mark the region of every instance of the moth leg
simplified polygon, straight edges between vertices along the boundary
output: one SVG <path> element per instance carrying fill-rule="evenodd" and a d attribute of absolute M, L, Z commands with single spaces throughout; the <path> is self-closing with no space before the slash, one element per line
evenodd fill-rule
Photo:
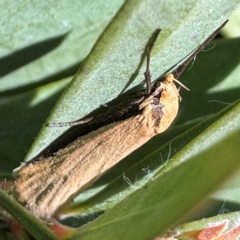
<path fill-rule="evenodd" d="M 159 100 L 161 93 L 165 88 L 165 84 L 161 82 L 160 84 L 151 95 L 150 95 L 140 104 L 139 108 L 140 110 L 147 106 L 147 105 L 151 104 L 155 105 L 155 109 L 156 108 L 158 104 L 159 106 Z"/>
<path fill-rule="evenodd" d="M 86 118 L 82 120 L 79 120 L 70 122 L 60 123 L 62 122 L 54 123 L 50 123 L 46 126 L 51 127 L 57 127 L 70 126 L 74 126 L 79 125 L 90 122 L 92 120 L 93 120 L 94 117 L 88 117 L 90 118 Z"/>
<path fill-rule="evenodd" d="M 146 93 L 147 95 L 151 94 L 152 86 L 151 88 L 151 83 L 150 66 L 150 57 L 152 49 L 161 30 L 162 29 L 157 29 L 154 33 L 147 52 L 147 58 L 146 71 L 144 73 L 146 85 L 146 89 L 147 89 Z"/>

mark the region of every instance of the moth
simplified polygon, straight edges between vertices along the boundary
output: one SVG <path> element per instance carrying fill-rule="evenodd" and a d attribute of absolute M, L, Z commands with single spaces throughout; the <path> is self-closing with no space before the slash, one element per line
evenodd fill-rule
<path fill-rule="evenodd" d="M 22 165 L 13 171 L 16 179 L 12 192 L 15 199 L 36 216 L 49 222 L 53 216 L 56 215 L 60 208 L 71 200 L 94 182 L 108 170 L 125 157 L 148 141 L 154 136 L 165 131 L 171 124 L 175 118 L 178 112 L 180 98 L 179 91 L 174 83 L 188 89 L 176 79 L 172 73 L 165 76 L 163 81 L 158 81 L 151 87 L 150 66 L 150 53 L 160 30 L 157 30 L 152 41 L 151 40 L 147 56 L 147 63 L 145 75 L 145 80 L 147 87 L 147 93 L 132 104 L 138 108 L 136 112 L 133 116 L 103 126 L 98 129 L 76 139 L 62 148 L 58 149 L 52 154 L 48 153 Z M 189 57 L 177 70 L 175 75 L 179 76 L 186 66 L 197 53 L 212 39 L 222 26 L 213 33 L 214 34 Z M 132 107 L 124 107 L 121 111 L 125 113 Z M 94 118 L 86 121 L 94 121 Z"/>

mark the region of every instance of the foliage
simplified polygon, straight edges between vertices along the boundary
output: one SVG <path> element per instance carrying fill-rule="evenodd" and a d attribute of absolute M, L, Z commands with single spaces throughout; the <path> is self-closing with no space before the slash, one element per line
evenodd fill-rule
<path fill-rule="evenodd" d="M 43 122 L 63 122 L 75 120 L 91 113 L 101 105 L 115 99 L 121 99 L 121 92 L 128 90 L 134 92 L 143 87 L 142 82 L 145 69 L 145 59 L 144 50 L 153 31 L 160 27 L 162 31 L 154 47 L 151 62 L 151 75 L 154 80 L 176 66 L 217 28 L 224 22 L 239 4 L 238 0 L 204 1 L 165 1 L 157 0 L 101 1 L 92 2 L 63 0 L 58 2 L 54 1 L 42 1 L 1 3 L 2 20 L 0 83 L 1 136 L 0 141 L 0 178 L 12 180 L 12 170 L 20 164 L 29 149 L 25 160 L 29 160 L 65 131 L 66 128 L 47 128 Z M 230 22 L 222 33 L 226 38 L 216 40 L 197 56 L 196 60 L 179 79 L 192 91 L 181 90 L 182 101 L 178 118 L 172 127 L 166 132 L 154 138 L 141 148 L 134 152 L 100 179 L 92 188 L 79 196 L 74 203 L 62 210 L 62 214 L 72 213 L 84 216 L 65 219 L 62 223 L 79 226 L 106 210 L 106 212 L 93 221 L 75 229 L 64 228 L 63 234 L 54 226 L 50 227 L 60 238 L 83 239 L 146 239 L 153 238 L 175 224 L 217 215 L 222 205 L 225 210 L 239 211 L 238 182 L 240 130 L 239 77 L 239 38 L 231 38 Z M 8 211 L 37 239 L 55 238 L 41 223 L 1 190 L 0 204 Z M 207 227 L 201 222 L 197 222 L 196 230 Z M 7 239 L 8 235 L 1 229 L 0 237 Z M 238 213 L 230 215 L 237 223 Z M 190 231 L 190 226 L 187 230 L 182 226 L 182 231 Z M 5 189 L 4 181 L 0 186 Z M 229 215 L 224 220 L 229 221 Z"/>

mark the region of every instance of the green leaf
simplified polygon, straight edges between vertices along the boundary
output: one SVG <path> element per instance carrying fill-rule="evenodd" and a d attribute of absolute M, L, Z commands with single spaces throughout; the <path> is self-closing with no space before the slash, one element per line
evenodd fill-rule
<path fill-rule="evenodd" d="M 90 113 L 101 105 L 115 98 L 128 86 L 131 88 L 139 84 L 143 79 L 143 74 L 145 67 L 143 60 L 144 49 L 152 33 L 158 28 L 162 28 L 162 32 L 157 42 L 152 55 L 151 70 L 152 79 L 155 79 L 174 66 L 202 42 L 218 27 L 225 21 L 230 13 L 230 8 L 232 11 L 238 2 L 233 0 L 227 3 L 223 1 L 217 4 L 201 2 L 182 1 L 180 5 L 172 2 L 141 0 L 137 1 L 127 1 L 120 10 L 111 23 L 101 36 L 82 66 L 75 76 L 73 81 L 58 102 L 47 121 L 48 122 L 65 122 L 77 120 L 85 116 Z M 25 159 L 29 160 L 46 147 L 55 139 L 64 132 L 68 128 L 53 128 L 43 127 Z M 205 18 L 208 18 L 208 24 L 205 24 Z M 211 18 L 206 17 L 211 14 Z M 198 23 L 193 26 L 193 22 Z"/>
<path fill-rule="evenodd" d="M 111 6 L 103 1 L 89 4 L 80 1 L 63 3 L 48 2 L 48 4 L 35 2 L 31 9 L 24 1 L 15 3 L 14 8 L 2 8 L 6 14 L 13 16 L 10 21 L 12 28 L 6 27 L 2 39 L 2 48 L 0 52 L 3 57 L 0 72 L 5 74 L 0 84 L 4 96 L 0 98 L 1 118 L 1 140 L 0 144 L 1 154 L 1 177 L 9 176 L 13 168 L 21 161 L 33 138 L 37 133 L 67 81 L 47 85 L 27 92 L 26 90 L 73 74 L 73 72 L 65 74 L 65 70 L 79 64 L 89 51 L 98 37 L 115 13 L 120 9 L 100 38 L 76 75 L 73 82 L 61 98 L 46 122 L 70 121 L 78 119 L 90 113 L 102 104 L 118 97 L 124 89 L 133 89 L 141 83 L 145 69 L 144 49 L 153 31 L 159 27 L 163 30 L 153 50 L 151 61 L 151 76 L 155 79 L 176 65 L 201 43 L 219 26 L 224 22 L 240 2 L 236 0 L 226 1 L 187 1 L 127 0 L 121 9 L 122 1 L 116 1 Z M 120 202 L 96 221 L 80 229 L 76 238 L 80 236 L 89 239 L 141 239 L 154 236 L 163 231 L 178 220 L 223 180 L 237 165 L 239 128 L 235 125 L 226 129 L 230 123 L 236 123 L 239 112 L 239 106 L 228 110 L 222 118 L 218 113 L 224 106 L 216 101 L 232 102 L 238 98 L 239 82 L 234 80 L 239 79 L 238 40 L 227 42 L 234 55 L 226 58 L 222 55 L 218 55 L 218 45 L 206 53 L 218 58 L 208 58 L 203 61 L 199 72 L 195 72 L 194 67 L 183 76 L 183 82 L 192 89 L 190 93 L 180 91 L 183 99 L 176 127 L 150 141 L 146 146 L 130 156 L 135 162 L 147 156 L 162 161 L 159 150 L 162 145 L 202 120 L 210 113 L 216 113 L 218 121 L 206 130 L 202 127 L 192 128 L 199 130 L 192 139 L 186 139 L 187 133 L 179 136 L 183 148 L 172 160 L 168 159 L 169 147 L 165 146 L 162 153 L 163 159 L 168 160 L 161 174 L 149 179 L 148 188 L 142 187 L 126 195 L 124 200 L 118 198 L 113 205 Z M 41 131 L 26 159 L 30 159 L 66 130 L 62 128 L 49 129 L 44 126 Z M 46 47 L 43 53 L 37 56 L 30 53 L 42 46 Z M 122 164 L 117 176 L 128 170 L 129 166 Z M 71 24 L 63 30 L 62 26 L 67 18 Z M 9 40 L 14 31 L 16 38 L 16 43 Z M 17 211 L 16 215 L 20 220 L 24 213 Z M 25 60 L 22 54 L 26 47 L 27 53 Z M 180 163 L 183 159 L 188 159 L 178 166 L 172 162 Z M 12 14 L 11 9 L 18 9 L 17 14 Z M 50 43 L 54 43 L 50 50 L 46 50 Z M 132 176 L 125 175 L 131 179 L 135 178 L 134 172 Z M 14 66 L 7 67 L 10 60 Z M 220 43 L 224 51 L 226 45 Z M 17 65 L 20 58 L 23 63 Z M 176 150 L 172 145 L 172 154 Z M 131 229 L 131 231 L 122 231 L 122 229 Z M 104 19 L 99 26 L 99 19 Z M 11 199 L 6 199 L 7 206 Z M 228 56 L 228 48 L 224 55 Z M 210 104 L 208 100 L 216 100 Z M 211 138 L 214 140 L 206 145 Z M 211 69 L 211 74 L 205 69 Z M 145 165 L 147 170 L 152 168 Z M 37 237 L 38 233 L 31 232 Z M 79 28 L 74 24 L 81 24 Z M 192 158 L 187 156 L 191 153 Z"/>
<path fill-rule="evenodd" d="M 62 93 L 63 89 L 67 84 L 63 82 L 47 85 L 49 82 L 63 79 L 74 74 L 79 67 L 80 63 L 87 55 L 101 33 L 121 6 L 123 2 L 122 0 L 116 0 L 107 2 L 102 0 L 94 2 L 78 1 L 47 1 L 31 1 L 31 3 L 21 0 L 16 2 L 12 1 L 7 4 L 4 2 L 0 3 L 1 20 L 2 32 L 1 30 L 0 49 L 0 110 L 1 114 L 0 123 L 0 177 L 10 179 L 12 174 L 12 170 L 18 166 L 23 160 L 34 139 L 37 135 L 55 103 Z M 36 88 L 43 85 L 45 86 Z"/>
<path fill-rule="evenodd" d="M 36 218 L 31 214 L 23 207 L 13 199 L 0 189 L 0 202 L 2 207 L 6 210 L 21 223 L 24 228 L 37 239 L 40 240 L 44 240 L 48 239 L 50 240 L 54 240 L 58 239 L 50 230 L 48 227 L 43 224 L 40 220 Z"/>
<path fill-rule="evenodd" d="M 222 35 L 223 34 L 225 38 L 233 38 L 240 37 L 240 31 L 239 33 L 240 23 L 240 8 L 238 8 L 231 16 L 229 19 L 229 23 L 226 28 L 222 31 Z"/>
<path fill-rule="evenodd" d="M 81 62 L 89 52 L 101 33 L 121 6 L 124 0 L 102 1 L 90 2 L 75 0 L 70 2 L 65 0 L 57 2 L 53 0 L 47 1 L 41 1 L 33 0 L 30 3 L 22 0 L 16 2 L 12 1 L 7 4 L 3 0 L 0 4 L 1 18 L 1 25 L 0 54 L 1 58 L 0 71 L 1 80 L 0 85 L 0 93 L 5 95 L 10 93 L 22 91 L 56 80 L 75 74 Z"/>
<path fill-rule="evenodd" d="M 235 213 L 231 213 L 219 215 L 214 217 L 208 218 L 203 219 L 189 223 L 184 224 L 175 229 L 170 231 L 166 234 L 165 234 L 163 239 L 169 239 L 168 237 L 174 236 L 177 239 L 235 239 L 239 238 L 239 212 L 233 212 Z"/>

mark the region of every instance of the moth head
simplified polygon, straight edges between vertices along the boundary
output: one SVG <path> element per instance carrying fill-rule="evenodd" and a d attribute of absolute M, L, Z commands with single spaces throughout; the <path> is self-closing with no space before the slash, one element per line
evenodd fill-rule
<path fill-rule="evenodd" d="M 177 96 L 179 100 L 180 101 L 181 101 L 181 97 L 179 93 L 181 86 L 182 87 L 187 90 L 189 91 L 189 89 L 183 84 L 179 81 L 180 80 L 175 79 L 173 74 L 169 74 L 165 76 L 165 78 L 164 83 L 166 87 L 165 88 L 165 93 L 168 94 L 170 90 L 171 93 L 175 92 L 175 96 Z M 176 83 L 180 86 L 178 89 L 175 84 Z M 163 93 L 164 95 L 164 92 Z"/>
<path fill-rule="evenodd" d="M 179 81 L 180 80 L 175 79 L 173 74 L 169 74 L 167 75 L 166 76 L 166 77 L 164 81 L 164 82 L 168 83 L 172 83 L 175 82 L 180 86 L 189 91 L 191 90 L 184 85 L 184 84 Z"/>

